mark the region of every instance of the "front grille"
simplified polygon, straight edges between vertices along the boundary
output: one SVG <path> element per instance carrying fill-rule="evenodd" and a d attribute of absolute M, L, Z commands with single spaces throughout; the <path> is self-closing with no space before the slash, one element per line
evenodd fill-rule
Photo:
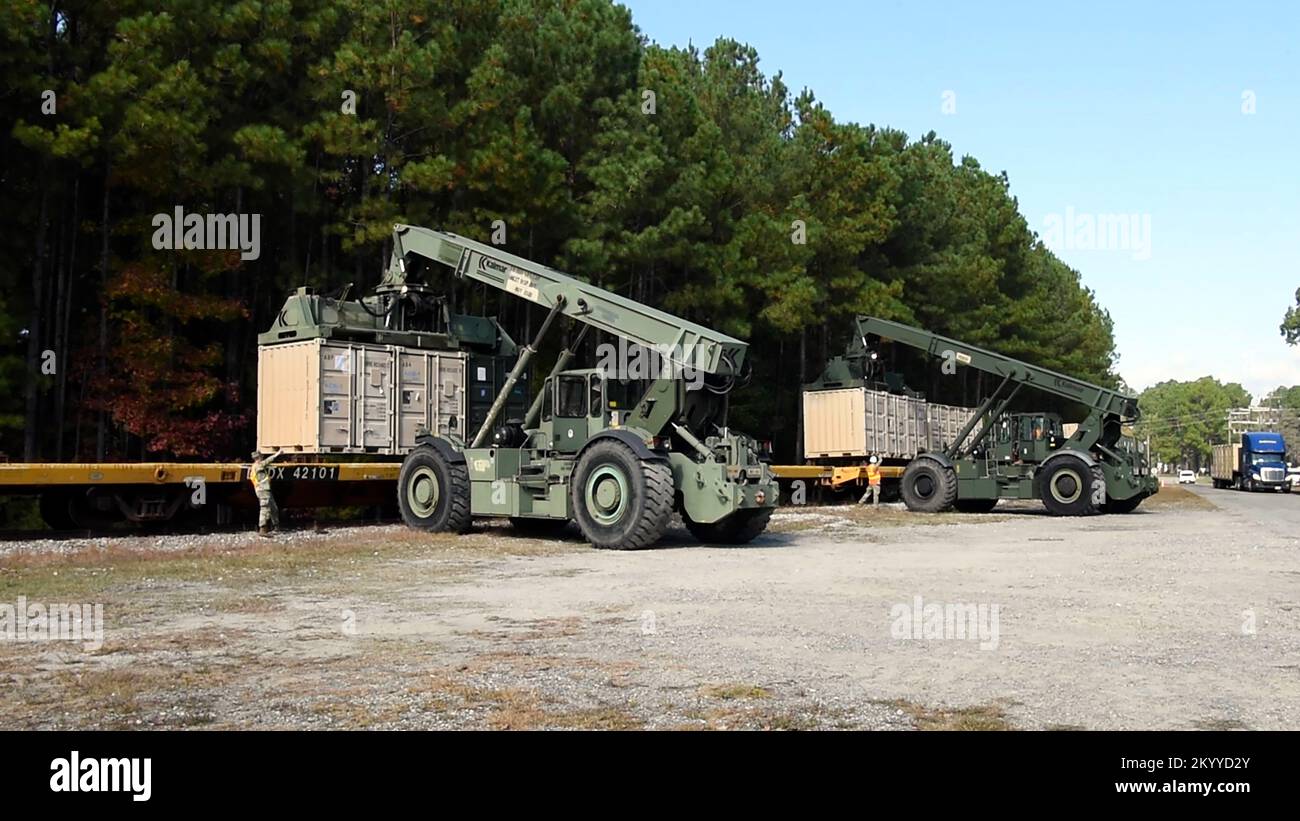
<path fill-rule="evenodd" d="M 1265 468 L 1261 470 L 1261 479 L 1266 482 L 1280 482 L 1284 480 L 1285 474 L 1284 470 L 1276 468 Z"/>

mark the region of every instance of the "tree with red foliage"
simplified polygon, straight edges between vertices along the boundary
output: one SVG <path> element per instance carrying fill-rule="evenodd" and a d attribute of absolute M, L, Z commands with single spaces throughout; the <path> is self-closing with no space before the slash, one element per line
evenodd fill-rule
<path fill-rule="evenodd" d="M 239 436 L 252 420 L 251 411 L 241 408 L 239 382 L 223 380 L 218 374 L 225 358 L 218 324 L 248 320 L 248 311 L 239 301 L 206 294 L 196 283 L 180 289 L 180 266 L 168 271 L 168 258 L 157 257 L 127 265 L 111 280 L 107 296 L 114 335 L 110 345 L 108 376 L 92 401 L 110 414 L 115 423 L 140 439 L 147 454 L 208 458 L 234 454 Z M 235 252 L 187 252 L 182 255 L 201 264 L 185 267 L 193 280 L 204 280 L 237 261 Z"/>

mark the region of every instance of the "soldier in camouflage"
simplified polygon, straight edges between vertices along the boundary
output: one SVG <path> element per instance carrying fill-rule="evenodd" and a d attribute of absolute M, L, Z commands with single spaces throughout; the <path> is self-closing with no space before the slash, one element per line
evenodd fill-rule
<path fill-rule="evenodd" d="M 259 536 L 270 537 L 274 529 L 279 527 L 279 512 L 271 490 L 271 463 L 282 455 L 283 450 L 278 450 L 273 454 L 265 456 L 258 451 L 254 451 L 251 456 L 252 460 L 248 473 L 249 480 L 253 484 L 259 504 Z"/>

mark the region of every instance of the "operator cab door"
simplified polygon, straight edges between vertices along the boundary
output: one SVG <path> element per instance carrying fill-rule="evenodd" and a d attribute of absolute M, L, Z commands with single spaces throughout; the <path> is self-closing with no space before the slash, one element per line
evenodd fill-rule
<path fill-rule="evenodd" d="M 1024 462 L 1039 463 L 1044 461 L 1059 445 L 1062 440 L 1062 428 L 1059 418 L 1050 414 L 1027 414 L 1018 416 L 1018 455 Z"/>
<path fill-rule="evenodd" d="M 589 419 L 588 434 L 593 435 L 611 426 L 607 413 L 607 405 L 608 394 L 605 384 L 605 379 L 600 373 L 591 373 L 589 377 L 588 413 Z"/>
<path fill-rule="evenodd" d="M 1013 420 L 1008 416 L 1004 415 L 997 420 L 989 439 L 992 445 L 989 451 L 989 455 L 996 466 L 1000 467 L 1011 462 L 1016 454 L 1016 444 L 1013 429 Z"/>
<path fill-rule="evenodd" d="M 562 375 L 555 377 L 554 389 L 553 450 L 562 453 L 576 453 L 588 440 L 589 389 L 588 375 Z"/>

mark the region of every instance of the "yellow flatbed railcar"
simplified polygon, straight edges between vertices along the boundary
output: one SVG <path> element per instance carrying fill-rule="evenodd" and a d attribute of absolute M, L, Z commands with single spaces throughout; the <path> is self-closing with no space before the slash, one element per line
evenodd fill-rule
<path fill-rule="evenodd" d="M 867 480 L 867 466 L 840 466 L 807 464 L 809 465 L 779 465 L 771 467 L 772 472 L 782 481 L 802 480 L 815 482 L 820 486 L 839 488 L 852 484 L 865 484 Z M 905 470 L 905 465 L 881 465 L 880 470 L 882 479 L 899 479 Z"/>
<path fill-rule="evenodd" d="M 0 463 L 0 496 L 39 496 L 42 517 L 55 529 L 107 527 L 121 522 L 141 523 L 180 520 L 224 524 L 242 514 L 257 510 L 257 502 L 248 479 L 248 463 L 145 462 L 141 463 Z M 393 505 L 400 462 L 305 462 L 288 460 L 273 462 L 273 490 L 280 506 L 288 508 L 331 506 Z"/>

